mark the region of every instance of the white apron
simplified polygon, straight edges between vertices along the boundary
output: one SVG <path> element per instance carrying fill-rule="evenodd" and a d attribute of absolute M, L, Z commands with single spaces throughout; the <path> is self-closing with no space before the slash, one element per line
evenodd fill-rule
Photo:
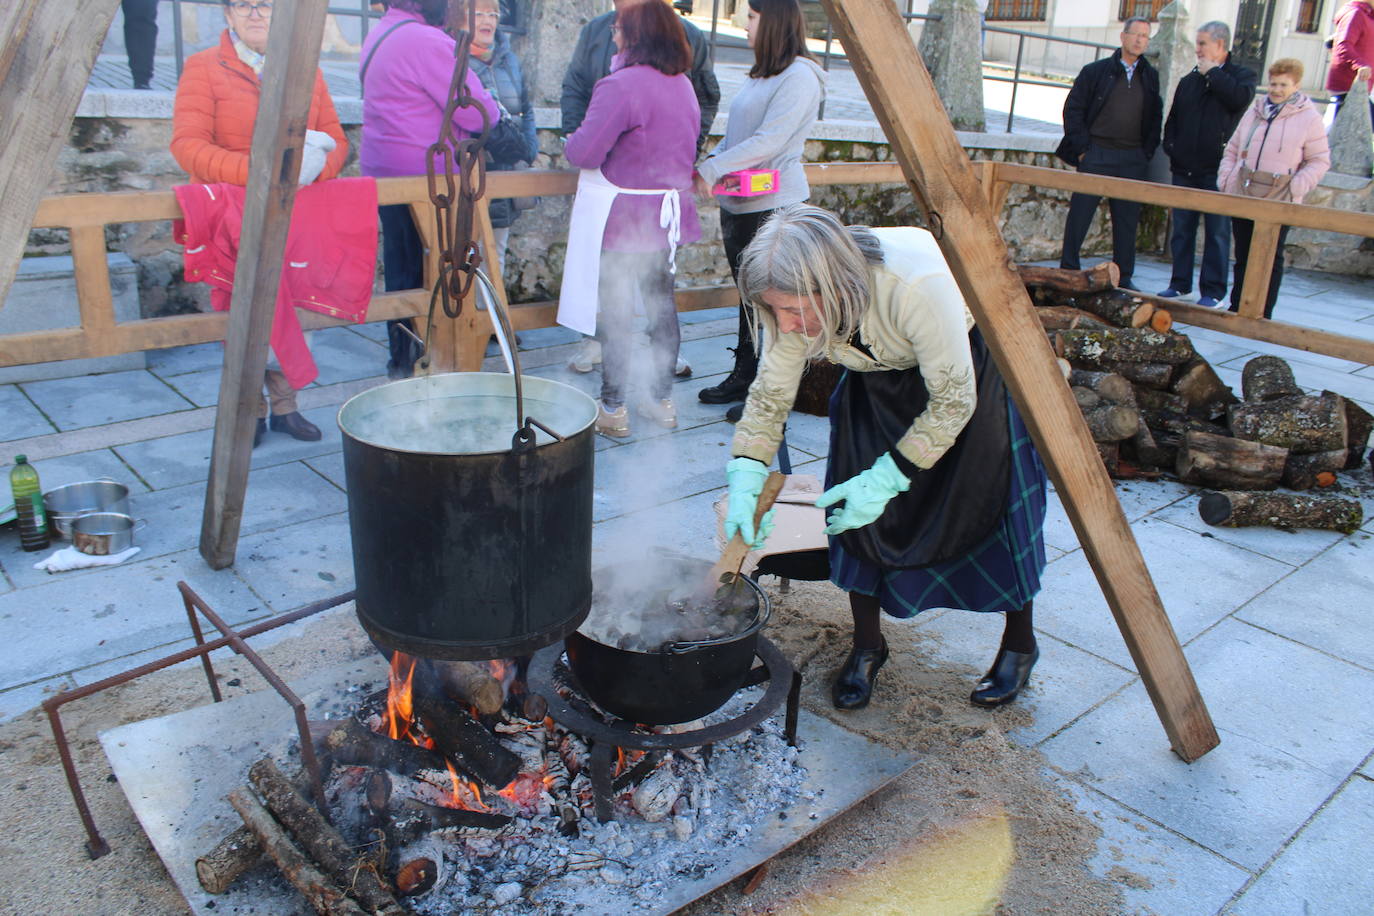
<path fill-rule="evenodd" d="M 596 334 L 601 253 L 605 228 L 614 199 L 620 194 L 661 195 L 660 226 L 667 231 L 669 271 L 675 274 L 675 251 L 681 235 L 681 192 L 677 189 L 640 189 L 619 187 L 606 179 L 599 169 L 587 169 L 580 172 L 577 190 L 572 209 L 557 319 L 558 323 L 591 337 Z"/>

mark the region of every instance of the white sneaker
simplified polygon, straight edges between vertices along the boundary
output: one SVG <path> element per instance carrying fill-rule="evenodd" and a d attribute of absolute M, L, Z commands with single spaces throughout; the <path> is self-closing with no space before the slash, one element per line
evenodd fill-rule
<path fill-rule="evenodd" d="M 641 405 L 638 411 L 660 426 L 671 429 L 678 426 L 675 405 L 671 399 L 662 399 L 660 400 L 648 400 Z"/>
<path fill-rule="evenodd" d="M 619 438 L 628 437 L 631 432 L 628 417 L 628 411 L 625 405 L 621 405 L 613 411 L 608 411 L 603 403 L 598 400 L 598 412 L 595 424 L 596 431 L 606 435 Z"/>
<path fill-rule="evenodd" d="M 568 367 L 573 371 L 583 374 L 590 373 L 602 360 L 600 342 L 593 337 L 584 337 L 577 351 L 569 362 Z"/>
<path fill-rule="evenodd" d="M 678 378 L 686 379 L 692 377 L 692 370 L 689 364 L 683 358 L 679 357 L 675 366 L 674 375 Z"/>

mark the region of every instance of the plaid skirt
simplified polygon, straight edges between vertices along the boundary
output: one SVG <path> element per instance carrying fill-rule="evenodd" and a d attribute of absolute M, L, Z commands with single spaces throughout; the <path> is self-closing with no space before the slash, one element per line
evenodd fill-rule
<path fill-rule="evenodd" d="M 843 590 L 879 597 L 881 608 L 896 618 L 909 618 L 924 610 L 937 607 L 986 612 L 1019 610 L 1037 594 L 1046 559 L 1042 532 L 1047 500 L 1047 480 L 1044 466 L 1014 403 L 1008 394 L 1008 417 L 1011 457 L 1011 477 L 1006 510 L 991 534 L 962 557 L 919 569 L 886 570 L 846 552 L 835 537 L 830 538 L 831 581 Z"/>

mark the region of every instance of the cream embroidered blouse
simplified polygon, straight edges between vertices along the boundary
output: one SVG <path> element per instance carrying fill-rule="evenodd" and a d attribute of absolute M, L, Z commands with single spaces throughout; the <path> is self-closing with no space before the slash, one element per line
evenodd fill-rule
<path fill-rule="evenodd" d="M 871 303 L 860 323 L 859 336 L 874 358 L 845 342 L 825 352 L 825 358 L 850 370 L 863 372 L 920 367 L 929 393 L 929 402 L 895 446 L 903 456 L 919 467 L 930 468 L 949 449 L 972 416 L 976 403 L 976 386 L 968 340 L 974 321 L 934 239 L 928 231 L 916 228 L 881 228 L 872 230 L 883 246 L 884 262 L 870 268 Z M 767 342 L 756 380 L 751 387 L 732 444 L 732 454 L 772 463 L 805 366 L 807 340 L 795 332 Z"/>

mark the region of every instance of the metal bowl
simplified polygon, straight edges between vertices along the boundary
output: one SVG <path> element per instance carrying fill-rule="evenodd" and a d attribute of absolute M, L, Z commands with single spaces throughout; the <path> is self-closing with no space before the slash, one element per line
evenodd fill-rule
<path fill-rule="evenodd" d="M 44 505 L 53 527 L 61 537 L 72 539 L 72 523 L 78 516 L 93 512 L 111 512 L 127 515 L 130 511 L 128 487 L 107 477 L 97 480 L 73 483 L 55 488 L 43 493 Z"/>
<path fill-rule="evenodd" d="M 103 556 L 118 554 L 134 545 L 134 532 L 147 524 L 142 520 L 137 520 L 126 514 L 110 512 L 80 514 L 72 523 L 72 534 L 73 546 L 79 551 L 88 555 Z"/>

